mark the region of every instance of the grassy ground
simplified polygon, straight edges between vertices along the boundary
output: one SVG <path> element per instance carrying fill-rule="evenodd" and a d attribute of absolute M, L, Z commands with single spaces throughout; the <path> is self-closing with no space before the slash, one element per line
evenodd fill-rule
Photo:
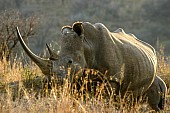
<path fill-rule="evenodd" d="M 151 111 L 146 103 L 140 102 L 134 104 L 129 102 L 130 96 L 126 99 L 119 99 L 120 103 L 114 102 L 111 97 L 108 101 L 102 97 L 102 86 L 99 87 L 98 94 L 92 97 L 87 93 L 83 95 L 79 94 L 75 91 L 70 91 L 70 84 L 66 81 L 63 86 L 59 85 L 54 85 L 51 90 L 48 89 L 46 84 L 44 84 L 44 76 L 35 64 L 28 64 L 27 66 L 23 66 L 21 62 L 15 60 L 13 64 L 5 61 L 0 61 L 0 113 L 93 113 L 91 112 L 98 113 L 136 113 L 134 112 L 141 113 L 151 113 Z M 170 83 L 170 66 L 164 62 L 169 59 L 161 55 L 158 56 L 159 62 L 158 72 L 165 81 L 168 87 L 168 91 L 166 105 L 164 112 L 166 113 L 170 112 L 170 87 L 169 89 Z M 116 106 L 121 107 L 118 111 Z"/>

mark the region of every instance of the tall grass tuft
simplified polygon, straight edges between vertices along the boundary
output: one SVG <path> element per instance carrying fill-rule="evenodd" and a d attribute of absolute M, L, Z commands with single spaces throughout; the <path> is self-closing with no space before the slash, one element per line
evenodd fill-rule
<path fill-rule="evenodd" d="M 22 113 L 93 113 L 91 112 L 100 113 L 125 113 L 130 112 L 135 113 L 147 113 L 151 112 L 146 102 L 138 101 L 133 100 L 133 95 L 127 91 L 126 98 L 122 99 L 121 100 L 120 95 L 116 96 L 116 102 L 114 99 L 113 90 L 110 90 L 110 84 L 103 79 L 103 74 L 95 70 L 88 70 L 93 76 L 97 76 L 102 78 L 100 83 L 96 81 L 94 85 L 91 79 L 91 75 L 87 72 L 85 77 L 77 83 L 81 82 L 78 89 L 74 84 L 69 82 L 69 79 L 65 79 L 63 85 L 53 82 L 49 90 L 48 84 L 44 82 L 45 77 L 44 76 L 39 69 L 33 62 L 27 65 L 23 65 L 21 61 L 15 59 L 13 63 L 8 62 L 4 59 L 3 61 L 0 61 L 0 113 L 17 113 L 15 112 Z M 167 66 L 161 68 L 163 61 L 160 61 L 159 73 L 161 73 L 163 68 L 165 70 L 169 68 L 168 64 Z M 170 109 L 170 103 L 167 102 L 166 110 Z M 109 98 L 106 98 L 107 92 L 109 92 Z M 162 77 L 169 71 L 165 71 L 165 73 L 160 77 Z M 122 74 L 123 77 L 123 71 Z M 95 90 L 94 88 L 95 85 Z"/>

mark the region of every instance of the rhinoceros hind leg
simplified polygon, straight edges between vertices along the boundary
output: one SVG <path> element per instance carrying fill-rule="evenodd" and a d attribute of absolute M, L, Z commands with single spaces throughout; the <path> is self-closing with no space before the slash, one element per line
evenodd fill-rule
<path fill-rule="evenodd" d="M 160 98 L 160 102 L 159 102 L 158 106 L 162 111 L 164 109 L 165 101 L 165 97 L 161 96 Z"/>

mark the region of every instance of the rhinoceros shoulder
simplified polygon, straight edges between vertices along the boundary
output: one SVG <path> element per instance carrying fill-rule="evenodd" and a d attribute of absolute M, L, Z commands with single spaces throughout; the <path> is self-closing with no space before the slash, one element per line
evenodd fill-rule
<path fill-rule="evenodd" d="M 95 23 L 94 26 L 95 28 L 101 31 L 104 31 L 109 32 L 109 31 L 105 25 L 101 23 Z"/>

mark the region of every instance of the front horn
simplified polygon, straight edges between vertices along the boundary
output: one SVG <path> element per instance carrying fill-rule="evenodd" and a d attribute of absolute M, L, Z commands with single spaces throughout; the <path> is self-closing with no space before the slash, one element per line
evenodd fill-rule
<path fill-rule="evenodd" d="M 48 75 L 50 75 L 50 71 L 52 66 L 51 61 L 49 59 L 45 59 L 40 57 L 36 55 L 28 48 L 23 39 L 21 35 L 18 27 L 16 27 L 17 33 L 17 35 L 19 39 L 20 43 L 22 47 L 26 53 L 31 59 L 32 60 L 37 64 L 35 65 L 39 65 L 38 66 L 41 70 L 43 74 Z"/>

